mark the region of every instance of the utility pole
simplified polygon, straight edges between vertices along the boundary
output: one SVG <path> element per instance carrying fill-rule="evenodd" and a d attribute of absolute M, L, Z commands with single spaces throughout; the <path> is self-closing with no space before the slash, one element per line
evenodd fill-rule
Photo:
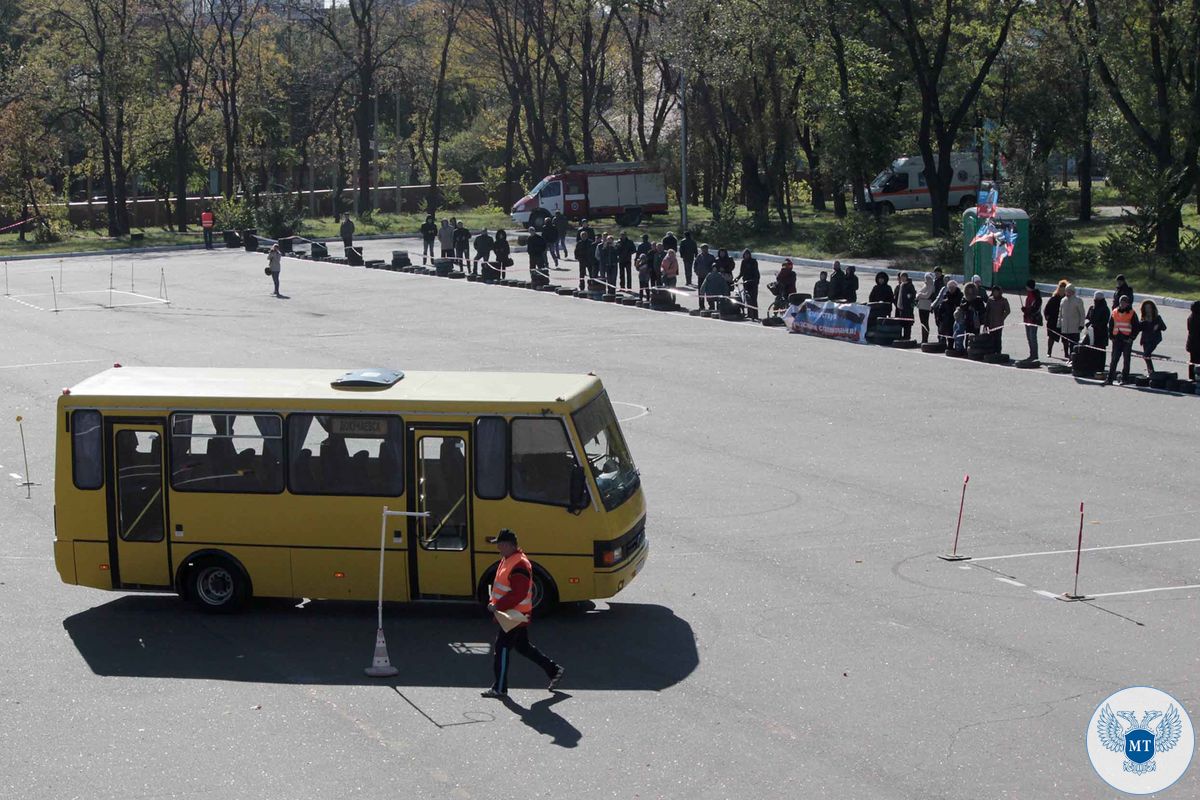
<path fill-rule="evenodd" d="M 681 235 L 688 228 L 687 217 L 688 192 L 687 177 L 687 155 L 688 151 L 687 128 L 686 95 L 686 72 L 681 69 L 680 74 L 679 92 L 681 112 L 681 188 L 680 203 Z"/>

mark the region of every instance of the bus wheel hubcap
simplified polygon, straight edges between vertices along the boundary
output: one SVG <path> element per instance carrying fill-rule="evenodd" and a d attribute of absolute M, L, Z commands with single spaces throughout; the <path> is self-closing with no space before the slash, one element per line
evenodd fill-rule
<path fill-rule="evenodd" d="M 233 593 L 233 579 L 228 570 L 222 567 L 208 567 L 202 571 L 196 583 L 198 593 L 203 601 L 209 605 L 222 605 L 230 599 Z"/>

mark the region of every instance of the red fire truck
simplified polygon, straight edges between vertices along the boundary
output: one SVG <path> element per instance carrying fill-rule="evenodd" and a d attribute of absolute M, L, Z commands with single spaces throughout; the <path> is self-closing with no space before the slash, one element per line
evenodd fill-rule
<path fill-rule="evenodd" d="M 539 228 L 558 211 L 573 220 L 613 217 L 619 226 L 634 227 L 652 214 L 663 214 L 668 212 L 663 172 L 655 166 L 644 163 L 620 163 L 572 165 L 561 172 L 546 176 L 511 208 L 511 217 L 517 224 Z"/>

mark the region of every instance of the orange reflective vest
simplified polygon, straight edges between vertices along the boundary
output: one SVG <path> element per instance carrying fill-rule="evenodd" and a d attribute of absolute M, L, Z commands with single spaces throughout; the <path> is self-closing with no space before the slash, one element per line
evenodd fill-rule
<path fill-rule="evenodd" d="M 490 596 L 491 602 L 495 603 L 512 591 L 510 575 L 515 568 L 523 566 L 530 576 L 529 585 L 525 595 L 514 608 L 528 617 L 532 613 L 533 605 L 532 565 L 523 551 L 519 550 L 512 555 L 501 560 L 492 584 Z"/>
<path fill-rule="evenodd" d="M 201 223 L 203 228 L 214 228 L 214 216 L 212 212 L 206 211 L 201 213 Z"/>
<path fill-rule="evenodd" d="M 1133 334 L 1133 327 L 1132 323 L 1135 312 L 1131 309 L 1125 313 L 1119 310 L 1112 311 L 1112 331 L 1114 336 L 1119 336 L 1131 337 Z"/>

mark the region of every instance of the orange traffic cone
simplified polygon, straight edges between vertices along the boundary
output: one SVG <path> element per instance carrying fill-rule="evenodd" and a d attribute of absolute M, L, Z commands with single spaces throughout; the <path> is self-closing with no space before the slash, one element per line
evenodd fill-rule
<path fill-rule="evenodd" d="M 366 675 L 373 677 L 390 677 L 398 674 L 398 669 L 391 666 L 383 629 L 378 628 L 372 665 L 364 670 Z"/>

